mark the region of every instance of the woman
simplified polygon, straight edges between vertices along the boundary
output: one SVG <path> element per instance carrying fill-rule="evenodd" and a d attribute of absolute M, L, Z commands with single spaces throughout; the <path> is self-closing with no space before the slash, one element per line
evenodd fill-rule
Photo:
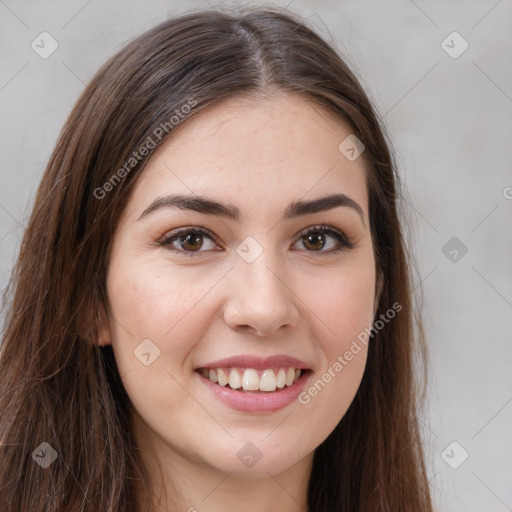
<path fill-rule="evenodd" d="M 325 512 L 337 511 L 432 511 L 417 419 L 418 395 L 413 356 L 416 348 L 426 361 L 421 326 L 417 346 L 413 337 L 413 314 L 408 265 L 398 214 L 398 181 L 381 127 L 360 84 L 336 52 L 292 14 L 266 9 L 232 14 L 214 11 L 192 12 L 165 22 L 135 39 L 104 65 L 84 91 L 64 127 L 40 185 L 12 279 L 0 360 L 0 440 L 3 446 L 0 485 L 5 510 L 105 511 L 262 510 Z"/>

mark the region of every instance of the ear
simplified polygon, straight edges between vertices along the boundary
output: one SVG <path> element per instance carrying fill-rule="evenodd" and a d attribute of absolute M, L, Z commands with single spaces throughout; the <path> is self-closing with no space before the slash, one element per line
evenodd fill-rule
<path fill-rule="evenodd" d="M 94 345 L 103 346 L 111 344 L 111 332 L 109 318 L 107 311 L 103 304 L 98 300 L 90 300 L 80 308 L 77 317 L 77 328 L 80 335 Z"/>
<path fill-rule="evenodd" d="M 96 345 L 103 346 L 111 344 L 111 333 L 109 317 L 104 307 L 100 307 L 96 312 L 94 326 L 96 327 L 93 341 L 94 341 Z"/>

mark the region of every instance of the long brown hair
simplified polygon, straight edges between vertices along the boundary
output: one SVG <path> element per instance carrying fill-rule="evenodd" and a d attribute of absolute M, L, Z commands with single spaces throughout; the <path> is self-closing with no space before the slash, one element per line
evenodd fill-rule
<path fill-rule="evenodd" d="M 45 170 L 4 301 L 6 316 L 0 356 L 0 437 L 2 461 L 0 468 L 0 497 L 5 511 L 136 511 L 139 498 L 150 488 L 130 427 L 129 399 L 121 383 L 110 346 L 97 346 L 98 327 L 108 312 L 105 287 L 110 244 L 129 193 L 148 160 L 139 150 L 165 139 L 178 125 L 212 105 L 243 94 L 265 96 L 276 91 L 302 95 L 343 121 L 364 144 L 371 229 L 377 265 L 378 318 L 398 302 L 403 309 L 383 330 L 372 331 L 365 373 L 355 398 L 339 425 L 315 451 L 308 493 L 309 512 L 358 511 L 363 512 L 432 512 L 419 426 L 420 385 L 415 366 L 417 354 L 425 370 L 427 361 L 422 325 L 416 334 L 408 254 L 399 213 L 400 187 L 390 149 L 371 103 L 349 67 L 332 48 L 293 13 L 269 8 L 230 12 L 218 10 L 192 11 L 164 22 L 139 36 L 103 65 L 82 94 L 68 118 Z M 46 468 L 35 462 L 50 457 L 53 449 L 58 457 Z"/>

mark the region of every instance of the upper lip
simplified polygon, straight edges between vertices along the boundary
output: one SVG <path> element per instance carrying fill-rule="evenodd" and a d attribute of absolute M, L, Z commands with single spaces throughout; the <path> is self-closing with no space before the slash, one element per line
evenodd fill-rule
<path fill-rule="evenodd" d="M 227 368 L 231 367 L 248 368 L 252 368 L 258 370 L 262 370 L 280 367 L 292 367 L 305 370 L 309 369 L 308 364 L 296 358 L 285 355 L 275 355 L 264 358 L 250 355 L 241 355 L 237 356 L 233 356 L 211 362 L 197 368 Z"/>

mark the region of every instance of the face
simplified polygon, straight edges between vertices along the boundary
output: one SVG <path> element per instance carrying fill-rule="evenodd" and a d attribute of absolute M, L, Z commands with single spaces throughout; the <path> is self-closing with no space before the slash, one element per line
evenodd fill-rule
<path fill-rule="evenodd" d="M 351 132 L 347 127 L 300 97 L 286 95 L 267 99 L 233 99 L 215 106 L 186 122 L 154 153 L 136 184 L 117 228 L 110 259 L 107 282 L 110 321 L 100 342 L 112 343 L 116 362 L 133 409 L 135 430 L 152 444 L 161 460 L 181 460 L 198 468 L 252 475 L 278 474 L 299 463 L 310 461 L 315 448 L 329 435 L 346 412 L 361 382 L 368 350 L 363 342 L 355 350 L 353 341 L 370 326 L 374 315 L 375 265 L 369 225 L 365 171 L 362 157 L 350 162 L 337 148 Z M 318 200 L 337 195 L 330 202 Z M 199 196 L 209 202 L 190 199 Z"/>

